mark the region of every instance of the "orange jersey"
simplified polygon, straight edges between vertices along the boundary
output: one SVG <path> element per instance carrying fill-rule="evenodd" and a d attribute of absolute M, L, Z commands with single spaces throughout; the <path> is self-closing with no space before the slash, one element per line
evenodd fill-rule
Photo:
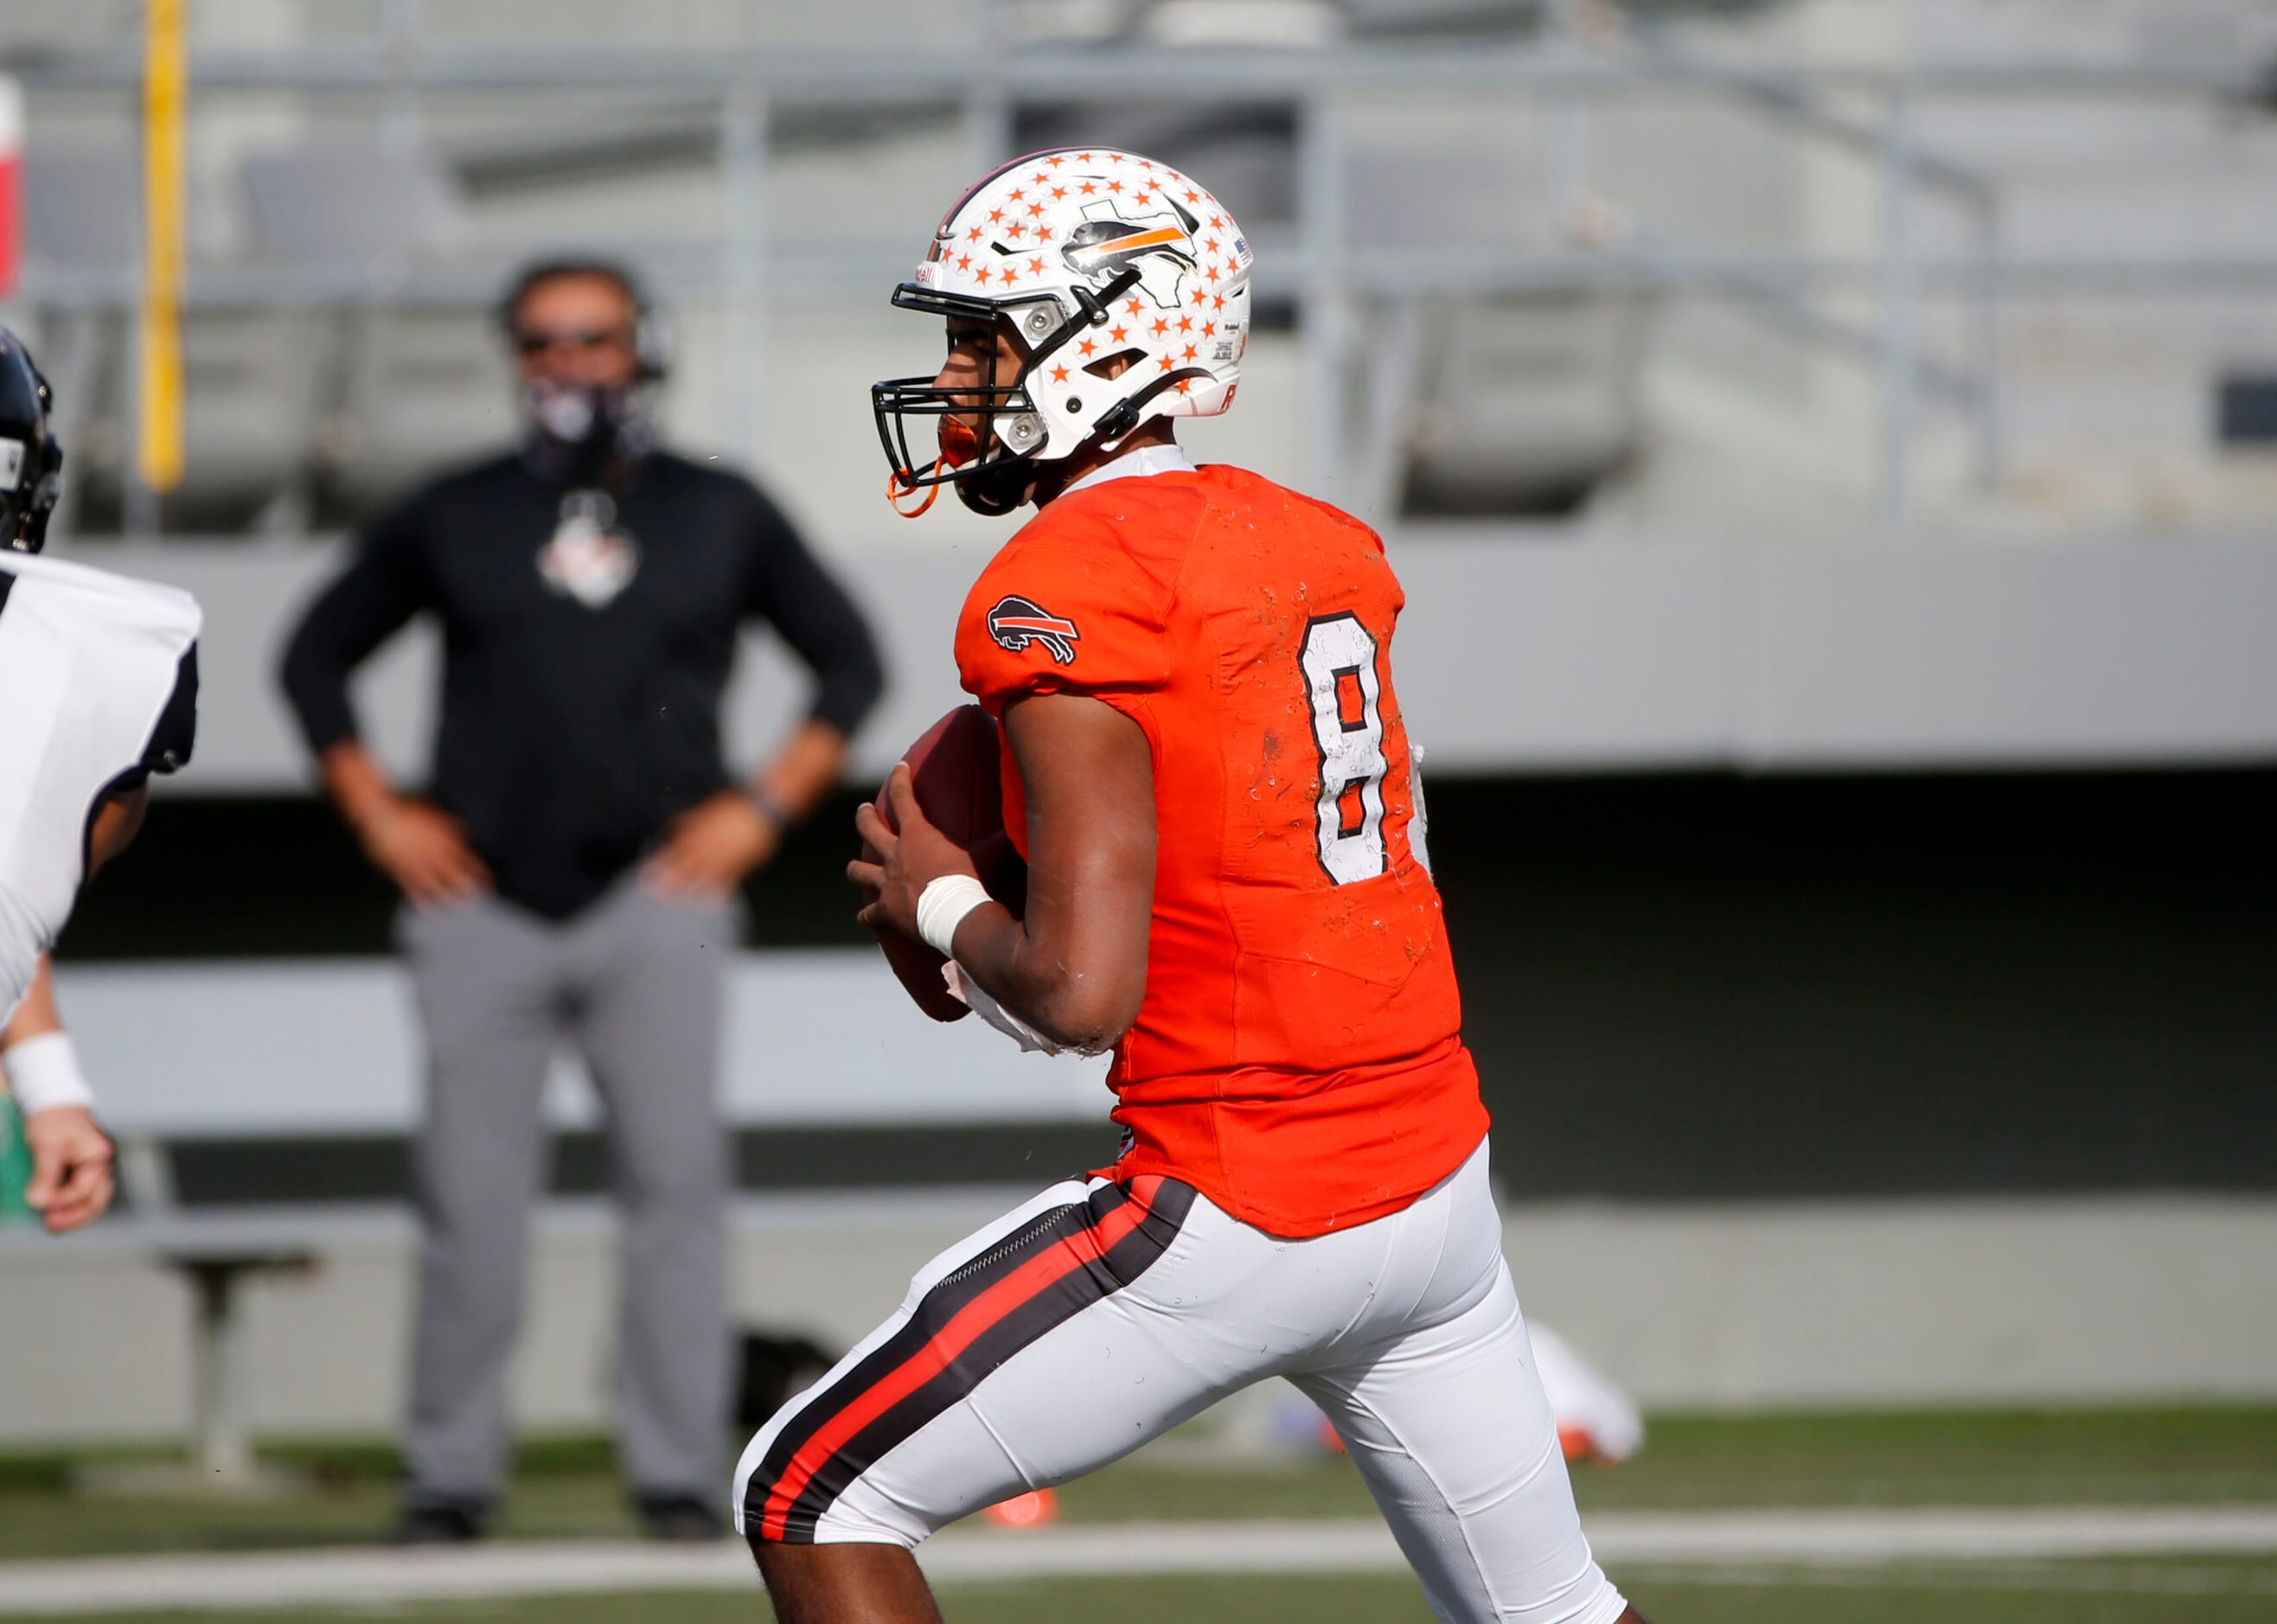
<path fill-rule="evenodd" d="M 1085 694 L 1133 718 L 1152 747 L 1158 861 L 1145 999 L 1109 1073 L 1127 1142 L 1113 1177 L 1164 1172 L 1193 1185 L 1243 1221 L 1281 1236 L 1314 1236 L 1395 1212 L 1462 1164 L 1488 1126 L 1473 1062 L 1459 1036 L 1459 1000 L 1436 888 L 1409 842 L 1414 805 L 1409 744 L 1390 679 L 1390 644 L 1404 597 L 1376 536 L 1356 520 L 1247 472 L 1216 466 L 1110 480 L 1069 493 L 1039 514 L 990 562 L 963 605 L 955 647 L 963 685 L 994 715 L 1026 694 Z M 1010 751 L 1003 755 L 1006 825 L 1025 854 L 1025 802 Z"/>

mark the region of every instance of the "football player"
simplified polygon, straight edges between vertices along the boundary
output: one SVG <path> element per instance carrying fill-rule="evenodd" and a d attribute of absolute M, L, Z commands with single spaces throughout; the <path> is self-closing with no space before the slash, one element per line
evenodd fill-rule
<path fill-rule="evenodd" d="M 904 766 L 887 782 L 894 827 L 865 806 L 857 824 L 880 858 L 849 870 L 875 897 L 861 916 L 948 954 L 958 974 L 1054 1046 L 1111 1053 L 1123 1150 L 1112 1165 L 1054 1187 L 925 1265 L 898 1312 L 752 1439 L 739 1465 L 733 1508 L 785 1621 L 938 1619 L 910 1551 L 942 1524 L 1003 1498 L 1092 1471 L 1264 1376 L 1286 1376 L 1331 1417 L 1442 1619 L 1600 1624 L 1636 1617 L 1590 1557 L 1501 1246 L 1481 1101 L 1422 832 L 1389 651 L 1403 598 L 1377 536 L 1343 513 L 1237 468 L 1191 464 L 1172 425 L 1230 406 L 1250 332 L 1252 249 L 1222 203 L 1169 166 L 1115 150 L 1062 149 L 1027 156 L 986 177 L 950 210 L 895 306 L 945 321 L 948 354 L 937 376 L 880 383 L 872 399 L 896 493 L 925 504 L 943 484 L 984 515 L 1039 510 L 986 568 L 962 608 L 955 646 L 963 684 L 1004 728 L 1006 830 L 1031 866 L 1023 917 L 988 898 L 967 855 L 922 818 Z M 932 454 L 911 454 L 911 422 L 934 426 Z"/>
<path fill-rule="evenodd" d="M 194 736 L 199 608 L 186 593 L 38 556 L 58 492 L 62 453 L 50 429 L 50 391 L 19 339 L 0 327 L 0 1064 L 22 1117 L 34 1168 L 25 1197 L 56 1232 L 97 1217 L 111 1200 L 113 1146 L 91 1117 L 93 1097 L 56 1012 L 46 959 L 86 878 L 133 838 L 143 816 L 149 774 L 172 771 L 187 761 Z"/>

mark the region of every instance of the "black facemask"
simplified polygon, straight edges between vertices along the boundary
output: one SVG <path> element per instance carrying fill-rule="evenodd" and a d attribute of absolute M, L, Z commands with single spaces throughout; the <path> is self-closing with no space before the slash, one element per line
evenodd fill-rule
<path fill-rule="evenodd" d="M 544 477 L 573 487 L 599 489 L 613 483 L 612 477 L 646 453 L 651 442 L 645 393 L 636 385 L 596 385 L 540 378 L 524 385 L 524 408 L 531 428 L 530 454 L 534 464 Z"/>

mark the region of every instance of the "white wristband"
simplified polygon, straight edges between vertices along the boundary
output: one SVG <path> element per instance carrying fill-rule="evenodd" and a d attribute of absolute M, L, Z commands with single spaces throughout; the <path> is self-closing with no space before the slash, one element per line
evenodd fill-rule
<path fill-rule="evenodd" d="M 10 1090 L 22 1115 L 27 1118 L 42 1111 L 63 1106 L 94 1107 L 95 1096 L 84 1076 L 69 1035 L 57 1030 L 28 1038 L 0 1053 L 0 1070 L 5 1071 Z"/>
<path fill-rule="evenodd" d="M 953 957 L 953 941 L 957 927 L 971 911 L 992 900 L 979 879 L 968 874 L 948 874 L 930 881 L 919 896 L 915 917 L 920 937 L 945 957 Z"/>

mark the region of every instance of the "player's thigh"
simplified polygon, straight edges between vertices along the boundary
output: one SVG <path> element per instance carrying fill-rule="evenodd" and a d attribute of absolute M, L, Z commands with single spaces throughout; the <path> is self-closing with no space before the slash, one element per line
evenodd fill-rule
<path fill-rule="evenodd" d="M 918 1275 L 902 1309 L 756 1436 L 737 1468 L 735 1513 L 746 1534 L 789 1543 L 870 1542 L 912 1545 L 950 1521 L 1024 1489 L 1066 1480 L 1116 1458 L 1265 1372 L 1260 1364 L 1287 1352 L 1225 1323 L 1209 1305 L 1242 1295 L 1230 1277 L 1269 1268 L 1274 1247 L 1175 1180 L 1138 1179 L 1129 1186 L 1064 1184 L 938 1257 Z"/>
<path fill-rule="evenodd" d="M 1496 1258 L 1482 1292 L 1453 1315 L 1345 1352 L 1339 1360 L 1291 1376 L 1329 1414 L 1421 1580 L 1435 1611 L 1442 1619 L 1518 1620 L 1527 1624 L 1610 1624 L 1625 1605 L 1595 1564 L 1581 1530 L 1550 1409 L 1534 1369 L 1522 1315 L 1507 1271 Z"/>

